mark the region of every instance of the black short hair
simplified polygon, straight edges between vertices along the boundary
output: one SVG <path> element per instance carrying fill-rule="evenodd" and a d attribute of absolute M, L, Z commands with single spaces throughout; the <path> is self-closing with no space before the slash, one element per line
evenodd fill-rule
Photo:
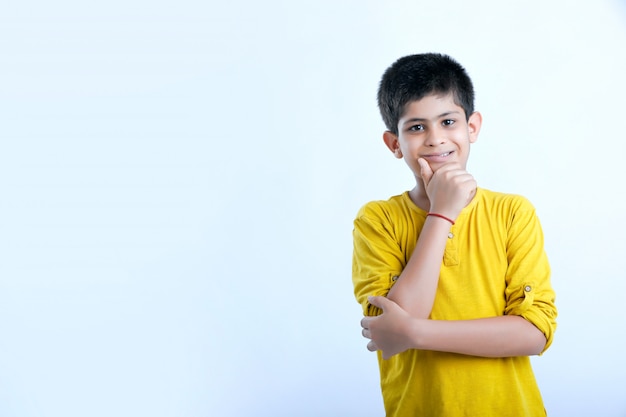
<path fill-rule="evenodd" d="M 378 92 L 378 106 L 387 129 L 395 134 L 398 134 L 398 121 L 403 116 L 407 104 L 431 94 L 452 94 L 455 103 L 464 109 L 467 120 L 474 111 L 474 91 L 471 79 L 464 68 L 450 56 L 437 53 L 426 53 L 406 56 L 399 59 L 386 70 L 381 80 Z"/>

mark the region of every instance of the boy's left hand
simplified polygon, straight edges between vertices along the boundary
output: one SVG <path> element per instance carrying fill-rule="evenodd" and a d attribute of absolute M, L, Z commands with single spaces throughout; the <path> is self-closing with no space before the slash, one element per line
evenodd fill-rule
<path fill-rule="evenodd" d="M 410 334 L 412 327 L 413 318 L 397 304 L 391 300 L 381 296 L 368 297 L 369 303 L 382 309 L 383 313 L 379 316 L 365 317 L 361 320 L 362 334 L 365 338 L 371 339 L 367 346 L 368 350 L 372 351 L 381 350 L 383 359 L 387 359 L 397 354 L 412 348 L 412 342 Z"/>

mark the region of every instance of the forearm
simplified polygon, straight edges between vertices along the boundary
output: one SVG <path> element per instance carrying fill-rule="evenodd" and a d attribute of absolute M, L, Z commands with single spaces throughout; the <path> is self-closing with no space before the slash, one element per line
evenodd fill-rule
<path fill-rule="evenodd" d="M 450 223 L 440 218 L 428 216 L 421 232 L 414 250 L 406 266 L 397 281 L 388 293 L 387 298 L 395 302 L 414 317 L 424 319 L 428 318 L 431 312 L 438 283 L 441 265 L 450 228 Z"/>
<path fill-rule="evenodd" d="M 500 316 L 496 317 L 472 320 L 451 321 L 429 320 L 414 320 L 410 332 L 413 347 L 417 349 L 450 352 L 483 357 L 503 357 L 536 355 L 542 352 L 546 342 L 545 335 L 531 323 L 519 316 Z"/>

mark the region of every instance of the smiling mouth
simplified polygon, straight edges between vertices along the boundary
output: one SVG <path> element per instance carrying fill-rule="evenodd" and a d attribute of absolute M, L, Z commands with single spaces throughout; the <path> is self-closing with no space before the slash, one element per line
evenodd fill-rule
<path fill-rule="evenodd" d="M 450 151 L 448 152 L 447 152 L 439 154 L 433 154 L 425 155 L 426 158 L 443 158 L 449 156 L 454 151 Z"/>

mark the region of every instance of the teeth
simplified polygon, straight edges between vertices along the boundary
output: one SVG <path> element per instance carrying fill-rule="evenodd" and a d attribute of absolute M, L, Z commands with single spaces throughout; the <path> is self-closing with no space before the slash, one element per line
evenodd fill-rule
<path fill-rule="evenodd" d="M 451 153 L 449 152 L 445 153 L 444 153 L 439 156 L 444 157 L 445 157 L 449 155 Z"/>

